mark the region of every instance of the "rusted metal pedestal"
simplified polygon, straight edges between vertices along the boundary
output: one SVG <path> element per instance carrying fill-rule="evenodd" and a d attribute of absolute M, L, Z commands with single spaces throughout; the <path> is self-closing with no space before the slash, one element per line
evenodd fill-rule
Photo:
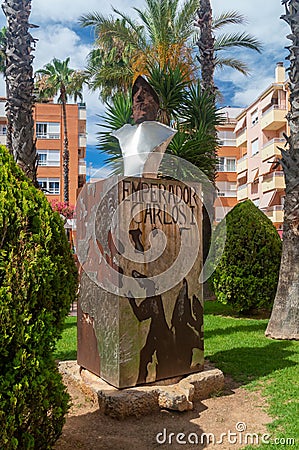
<path fill-rule="evenodd" d="M 77 210 L 77 244 L 82 271 L 81 276 L 78 315 L 78 364 L 99 376 L 118 389 L 200 371 L 203 367 L 203 322 L 202 289 L 198 279 L 202 268 L 201 213 L 200 184 L 189 186 L 179 181 L 152 179 L 115 177 L 85 187 L 79 198 Z"/>

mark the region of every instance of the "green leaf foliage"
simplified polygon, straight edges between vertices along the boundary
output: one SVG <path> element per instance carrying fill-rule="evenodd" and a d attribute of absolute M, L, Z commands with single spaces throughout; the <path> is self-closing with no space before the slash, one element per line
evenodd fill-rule
<path fill-rule="evenodd" d="M 227 215 L 225 220 L 219 224 L 216 230 L 216 237 L 212 245 L 213 253 L 217 256 L 226 232 L 225 248 L 219 263 L 212 277 L 213 284 L 217 300 L 232 305 L 237 312 L 249 312 L 253 310 L 265 309 L 270 310 L 274 301 L 278 280 L 282 246 L 280 238 L 270 219 L 249 200 L 236 205 Z"/>
<path fill-rule="evenodd" d="M 68 397 L 54 361 L 53 354 L 56 342 L 61 334 L 65 317 L 68 313 L 71 301 L 75 299 L 77 288 L 77 272 L 59 213 L 53 211 L 44 194 L 35 188 L 16 165 L 4 147 L 0 147 L 0 429 L 0 448 L 8 450 L 17 449 L 50 449 L 61 433 L 65 414 L 68 408 Z"/>

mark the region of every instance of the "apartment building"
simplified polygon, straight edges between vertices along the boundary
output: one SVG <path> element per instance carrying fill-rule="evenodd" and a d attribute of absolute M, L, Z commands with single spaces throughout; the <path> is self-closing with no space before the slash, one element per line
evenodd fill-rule
<path fill-rule="evenodd" d="M 282 63 L 277 63 L 275 71 L 275 82 L 268 87 L 260 96 L 237 116 L 237 123 L 235 128 L 236 140 L 236 145 L 240 153 L 240 158 L 237 163 L 237 198 L 238 202 L 250 199 L 270 218 L 278 230 L 282 230 L 283 218 L 283 208 L 285 192 L 284 175 L 280 163 L 281 153 L 279 148 L 285 145 L 284 133 L 288 134 L 288 126 L 286 116 L 288 108 L 288 93 L 285 70 Z"/>
<path fill-rule="evenodd" d="M 237 203 L 237 161 L 240 157 L 240 149 L 236 145 L 236 136 L 234 131 L 237 123 L 236 117 L 244 110 L 241 108 L 225 107 L 220 110 L 224 118 L 224 123 L 218 127 L 218 137 L 220 141 L 220 146 L 218 150 L 218 157 L 219 161 L 217 170 L 216 185 L 218 193 L 218 197 L 215 202 L 215 221 L 220 222 L 224 217 Z"/>
<path fill-rule="evenodd" d="M 35 124 L 36 142 L 38 157 L 37 179 L 49 200 L 55 199 L 59 201 L 63 201 L 63 139 L 64 133 L 62 112 L 62 108 L 61 104 L 47 103 L 37 103 L 34 108 L 33 115 Z M 86 111 L 85 104 L 66 104 L 70 160 L 69 161 L 69 200 L 70 205 L 75 205 L 79 187 L 82 187 L 86 180 L 86 164 L 84 159 L 86 155 Z M 6 133 L 7 129 L 6 125 L 5 106 L 6 98 L 0 98 L 0 143 L 6 145 Z"/>

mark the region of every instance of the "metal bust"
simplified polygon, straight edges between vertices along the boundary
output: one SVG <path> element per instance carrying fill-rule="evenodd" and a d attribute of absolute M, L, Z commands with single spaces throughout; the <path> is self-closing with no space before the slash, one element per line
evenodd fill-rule
<path fill-rule="evenodd" d="M 132 116 L 136 125 L 125 125 L 111 134 L 119 140 L 124 162 L 124 176 L 156 176 L 161 161 L 164 153 L 168 145 L 176 131 L 170 127 L 156 121 L 157 114 L 159 109 L 159 100 L 156 93 L 146 80 L 142 77 L 138 76 L 132 88 L 132 98 L 133 102 L 132 111 Z M 155 153 L 154 157 L 150 158 L 151 153 Z"/>

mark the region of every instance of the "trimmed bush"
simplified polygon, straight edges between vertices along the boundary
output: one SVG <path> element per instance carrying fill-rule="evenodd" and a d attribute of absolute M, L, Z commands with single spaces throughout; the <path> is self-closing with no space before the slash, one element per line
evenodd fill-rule
<path fill-rule="evenodd" d="M 223 303 L 232 305 L 237 312 L 248 312 L 263 309 L 270 310 L 274 301 L 278 280 L 282 246 L 280 238 L 270 219 L 249 200 L 238 204 L 227 214 L 226 219 L 218 225 L 213 248 L 216 254 L 225 236 L 226 227 L 226 239 L 224 252 L 212 277 L 213 286 L 217 300 Z"/>
<path fill-rule="evenodd" d="M 77 272 L 59 213 L 53 212 L 44 194 L 35 188 L 16 165 L 4 147 L 0 147 L 0 430 L 0 448 L 8 450 L 15 449 L 50 449 L 61 433 L 69 398 L 55 364 L 53 356 L 56 341 L 60 337 L 65 317 L 68 313 L 71 301 L 75 299 L 77 287 Z"/>

